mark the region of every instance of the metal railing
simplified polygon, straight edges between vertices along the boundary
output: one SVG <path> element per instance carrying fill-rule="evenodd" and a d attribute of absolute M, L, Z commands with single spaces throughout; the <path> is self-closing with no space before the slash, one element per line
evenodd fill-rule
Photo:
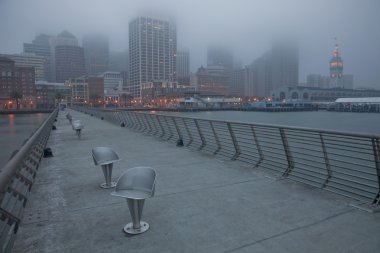
<path fill-rule="evenodd" d="M 20 224 L 24 208 L 28 199 L 30 191 L 35 179 L 39 164 L 44 153 L 44 149 L 48 139 L 55 119 L 58 111 L 56 109 L 41 125 L 24 144 L 20 149 L 8 162 L 0 171 L 0 252 L 11 252 L 18 228 Z"/>
<path fill-rule="evenodd" d="M 286 178 L 337 193 L 369 204 L 378 208 L 380 204 L 380 135 L 361 134 L 306 128 L 275 125 L 245 123 L 211 120 L 141 112 L 99 110 L 88 108 L 78 108 L 82 111 L 112 122 L 118 125 L 124 125 L 128 128 L 172 142 L 182 139 L 184 146 L 194 150 L 200 150 L 218 156 L 251 164 L 255 167 L 261 167 L 272 171 L 281 177 Z"/>

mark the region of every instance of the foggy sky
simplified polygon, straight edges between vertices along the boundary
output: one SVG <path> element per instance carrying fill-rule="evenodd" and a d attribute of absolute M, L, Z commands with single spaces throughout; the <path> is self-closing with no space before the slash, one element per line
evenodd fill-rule
<path fill-rule="evenodd" d="M 206 51 L 208 46 L 217 45 L 231 48 L 234 53 L 234 58 L 244 66 L 250 63 L 270 49 L 272 40 L 277 37 L 286 36 L 295 38 L 299 41 L 300 71 L 300 82 L 305 81 L 307 74 L 316 73 L 327 75 L 329 62 L 336 38 L 340 46 L 344 63 L 344 74 L 354 74 L 355 87 L 371 87 L 380 89 L 380 0 L 374 0 L 212 0 L 64 0 L 0 0 L 0 53 L 21 53 L 23 42 L 31 42 L 38 33 L 56 35 L 66 29 L 77 37 L 80 43 L 84 34 L 95 32 L 107 35 L 110 40 L 110 51 L 123 51 L 128 49 L 128 22 L 138 15 L 151 15 L 173 20 L 177 23 L 178 49 L 187 47 L 190 51 L 192 73 L 202 65 L 206 65 Z"/>

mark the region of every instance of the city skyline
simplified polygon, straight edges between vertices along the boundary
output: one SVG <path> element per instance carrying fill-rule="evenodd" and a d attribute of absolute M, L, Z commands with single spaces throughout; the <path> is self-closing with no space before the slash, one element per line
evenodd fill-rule
<path fill-rule="evenodd" d="M 191 60 L 190 70 L 194 72 L 202 65 L 207 65 L 207 47 L 216 44 L 231 48 L 235 58 L 245 66 L 251 63 L 269 49 L 274 38 L 285 34 L 298 39 L 300 48 L 300 81 L 305 82 L 307 74 L 316 73 L 324 74 L 328 72 L 328 60 L 336 38 L 340 45 L 345 65 L 345 72 L 354 74 L 357 87 L 380 88 L 380 74 L 377 70 L 378 62 L 380 58 L 380 32 L 375 25 L 380 23 L 380 19 L 375 10 L 380 8 L 380 3 L 374 0 L 368 0 L 359 2 L 347 1 L 317 1 L 309 3 L 297 0 L 282 1 L 281 7 L 276 1 L 208 1 L 203 6 L 196 2 L 163 0 L 159 1 L 112 1 L 111 4 L 84 0 L 80 2 L 68 1 L 64 2 L 37 0 L 32 3 L 22 0 L 16 1 L 2 0 L 0 4 L 0 30 L 2 37 L 0 44 L 0 53 L 10 54 L 22 52 L 22 44 L 31 41 L 40 33 L 55 35 L 64 30 L 71 31 L 80 41 L 85 34 L 94 32 L 104 34 L 110 38 L 110 51 L 125 51 L 128 47 L 128 22 L 138 15 L 162 16 L 175 20 L 178 32 L 178 48 L 189 48 Z M 86 7 L 89 11 L 83 12 L 81 7 Z M 217 3 L 219 8 L 209 8 Z M 67 12 L 72 14 L 68 19 Z"/>

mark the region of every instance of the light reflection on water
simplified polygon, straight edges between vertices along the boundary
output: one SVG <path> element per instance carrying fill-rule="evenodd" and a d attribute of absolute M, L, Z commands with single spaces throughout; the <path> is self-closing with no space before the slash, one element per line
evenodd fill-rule
<path fill-rule="evenodd" d="M 10 127 L 14 126 L 14 119 L 15 115 L 13 114 L 9 114 L 8 117 L 9 121 L 8 124 Z"/>
<path fill-rule="evenodd" d="M 39 127 L 44 120 L 49 114 L 39 113 L 33 114 L 16 114 L 0 115 L 0 138 L 1 142 L 0 157 L 0 168 L 3 167 L 8 160 L 13 151 L 19 149 L 24 141 L 26 139 Z"/>

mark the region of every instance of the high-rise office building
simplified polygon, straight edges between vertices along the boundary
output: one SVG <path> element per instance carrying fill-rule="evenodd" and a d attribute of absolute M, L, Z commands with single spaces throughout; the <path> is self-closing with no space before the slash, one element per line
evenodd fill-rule
<path fill-rule="evenodd" d="M 273 43 L 271 53 L 272 51 L 271 62 L 271 83 L 267 97 L 271 91 L 283 86 L 297 86 L 299 81 L 299 64 L 298 47 L 296 43 L 292 41 L 277 41 Z"/>
<path fill-rule="evenodd" d="M 108 70 L 109 58 L 109 46 L 108 39 L 106 36 L 98 34 L 89 34 L 83 37 L 83 43 L 86 71 L 88 75 L 97 75 L 102 73 Z"/>
<path fill-rule="evenodd" d="M 57 81 L 56 78 L 56 61 L 55 56 L 56 50 L 54 49 L 58 46 L 73 46 L 77 47 L 78 45 L 78 40 L 74 35 L 69 32 L 65 30 L 66 31 L 61 32 L 58 36 L 50 37 L 49 42 L 51 53 L 51 69 L 50 67 L 51 73 L 51 80 L 53 81 Z"/>
<path fill-rule="evenodd" d="M 227 85 L 226 92 L 221 94 L 230 95 L 232 85 L 232 73 L 234 65 L 233 55 L 231 51 L 227 49 L 218 47 L 209 47 L 207 50 L 207 72 L 212 76 L 218 76 L 219 84 Z M 216 93 L 221 93 L 219 88 L 220 91 Z"/>
<path fill-rule="evenodd" d="M 227 72 L 232 70 L 234 65 L 233 56 L 232 52 L 226 49 L 222 48 L 213 47 L 209 47 L 207 51 L 207 66 L 208 68 L 212 66 L 222 66 Z"/>
<path fill-rule="evenodd" d="M 177 80 L 179 85 L 184 85 L 189 86 L 190 84 L 190 59 L 189 52 L 186 48 L 182 50 L 177 50 L 176 60 L 177 68 L 176 66 Z"/>
<path fill-rule="evenodd" d="M 176 64 L 177 44 L 176 27 L 174 23 L 165 20 L 149 17 L 139 17 L 132 20 L 129 24 L 129 90 L 132 96 L 137 97 L 141 97 L 141 84 L 153 81 L 167 81 L 171 82 L 176 80 Z"/>
<path fill-rule="evenodd" d="M 44 58 L 44 75 L 42 79 L 39 77 L 37 73 L 36 72 L 36 76 L 37 80 L 49 80 L 49 82 L 52 78 L 51 67 L 51 51 L 49 43 L 49 38 L 50 40 L 51 36 L 45 34 L 41 34 L 37 36 L 36 36 L 32 43 L 24 43 L 23 46 L 23 52 L 26 53 L 32 53 L 38 56 L 40 56 Z"/>
<path fill-rule="evenodd" d="M 188 77 L 190 74 L 190 60 L 189 51 L 186 49 L 182 49 L 184 50 L 178 50 L 177 53 L 176 57 L 177 69 L 177 77 Z"/>
<path fill-rule="evenodd" d="M 109 60 L 108 71 L 117 71 L 115 72 L 129 71 L 129 58 L 128 51 L 125 51 L 121 52 L 110 52 L 109 56 Z"/>
<path fill-rule="evenodd" d="M 76 46 L 55 46 L 55 64 L 56 82 L 64 82 L 69 79 L 79 77 L 85 75 L 84 56 L 84 52 L 83 48 Z"/>
<path fill-rule="evenodd" d="M 270 96 L 271 92 L 283 86 L 298 86 L 298 50 L 296 44 L 289 42 L 277 42 L 273 44 L 272 49 L 256 60 L 250 65 L 246 67 L 245 92 L 245 96 L 251 97 L 253 96 L 260 97 L 266 97 Z"/>

